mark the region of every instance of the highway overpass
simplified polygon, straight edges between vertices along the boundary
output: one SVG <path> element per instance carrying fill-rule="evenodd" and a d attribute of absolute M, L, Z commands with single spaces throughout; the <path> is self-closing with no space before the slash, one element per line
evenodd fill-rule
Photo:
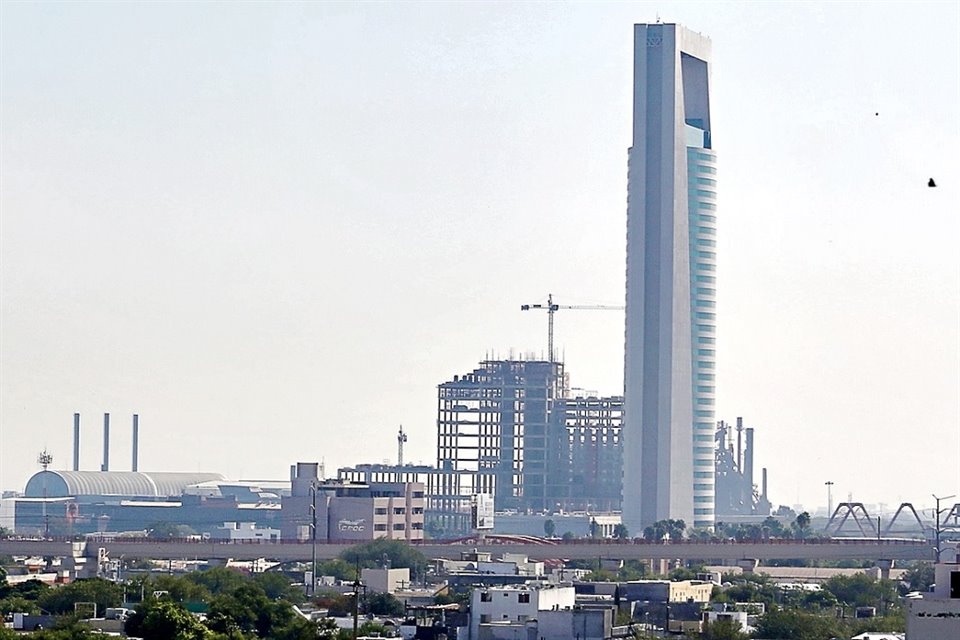
<path fill-rule="evenodd" d="M 668 543 L 584 542 L 552 544 L 519 543 L 499 544 L 454 543 L 450 544 L 427 543 L 414 545 L 429 558 L 459 559 L 461 552 L 475 550 L 492 552 L 496 557 L 503 553 L 519 553 L 534 559 L 658 559 L 730 562 L 749 559 L 762 561 L 791 559 L 814 560 L 933 560 L 934 552 L 931 543 L 920 540 L 833 539 L 821 541 L 788 541 L 707 543 L 688 541 Z M 261 558 L 279 561 L 309 561 L 313 546 L 309 543 L 276 543 L 262 542 L 240 543 L 201 541 L 155 541 L 142 539 L 137 541 L 88 541 L 83 549 L 77 548 L 76 554 L 95 558 L 100 547 L 106 549 L 111 558 L 190 559 L 214 560 L 219 559 L 249 560 Z M 74 543 L 51 540 L 0 538 L 0 555 L 62 557 L 74 555 Z M 323 560 L 338 557 L 350 545 L 318 543 L 316 547 L 317 558 Z"/>

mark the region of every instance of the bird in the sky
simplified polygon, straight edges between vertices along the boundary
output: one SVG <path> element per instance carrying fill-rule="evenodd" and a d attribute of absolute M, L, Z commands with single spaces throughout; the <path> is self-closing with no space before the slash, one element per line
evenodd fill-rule
<path fill-rule="evenodd" d="M 933 188 L 931 187 L 936 187 L 937 185 L 934 179 L 932 178 L 930 178 L 928 182 L 927 186 Z"/>

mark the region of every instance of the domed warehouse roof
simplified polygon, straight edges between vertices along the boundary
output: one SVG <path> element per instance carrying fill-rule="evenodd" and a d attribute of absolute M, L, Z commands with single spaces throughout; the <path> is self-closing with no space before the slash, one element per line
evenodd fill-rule
<path fill-rule="evenodd" d="M 180 496 L 188 486 L 211 481 L 221 481 L 225 479 L 221 474 L 213 473 L 140 472 L 62 471 L 54 471 L 49 470 L 36 473 L 28 480 L 24 492 L 26 498 L 92 496 L 142 497 L 157 497 L 162 498 Z"/>

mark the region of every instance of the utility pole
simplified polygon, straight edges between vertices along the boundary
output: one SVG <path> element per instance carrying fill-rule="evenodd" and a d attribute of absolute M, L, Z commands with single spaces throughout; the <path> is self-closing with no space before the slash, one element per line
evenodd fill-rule
<path fill-rule="evenodd" d="M 309 591 L 310 596 L 315 596 L 317 564 L 317 483 L 315 480 L 310 482 L 311 506 L 311 577 Z"/>
<path fill-rule="evenodd" d="M 940 497 L 933 495 L 936 505 L 934 510 L 935 518 L 935 562 L 939 564 L 941 556 L 941 524 L 940 517 L 942 512 L 946 510 L 940 510 L 940 502 L 943 500 L 947 500 L 955 497 L 955 495 Z"/>

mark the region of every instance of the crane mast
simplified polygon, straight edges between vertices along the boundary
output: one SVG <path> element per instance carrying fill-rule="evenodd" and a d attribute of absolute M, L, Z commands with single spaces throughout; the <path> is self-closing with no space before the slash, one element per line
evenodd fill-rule
<path fill-rule="evenodd" d="M 547 354 L 549 362 L 555 362 L 554 339 L 554 316 L 555 312 L 561 309 L 578 310 L 618 310 L 622 311 L 626 308 L 621 305 L 562 305 L 554 304 L 552 294 L 548 294 L 547 303 L 525 304 L 521 305 L 521 311 L 540 310 L 546 310 L 548 317 L 548 347 Z"/>

